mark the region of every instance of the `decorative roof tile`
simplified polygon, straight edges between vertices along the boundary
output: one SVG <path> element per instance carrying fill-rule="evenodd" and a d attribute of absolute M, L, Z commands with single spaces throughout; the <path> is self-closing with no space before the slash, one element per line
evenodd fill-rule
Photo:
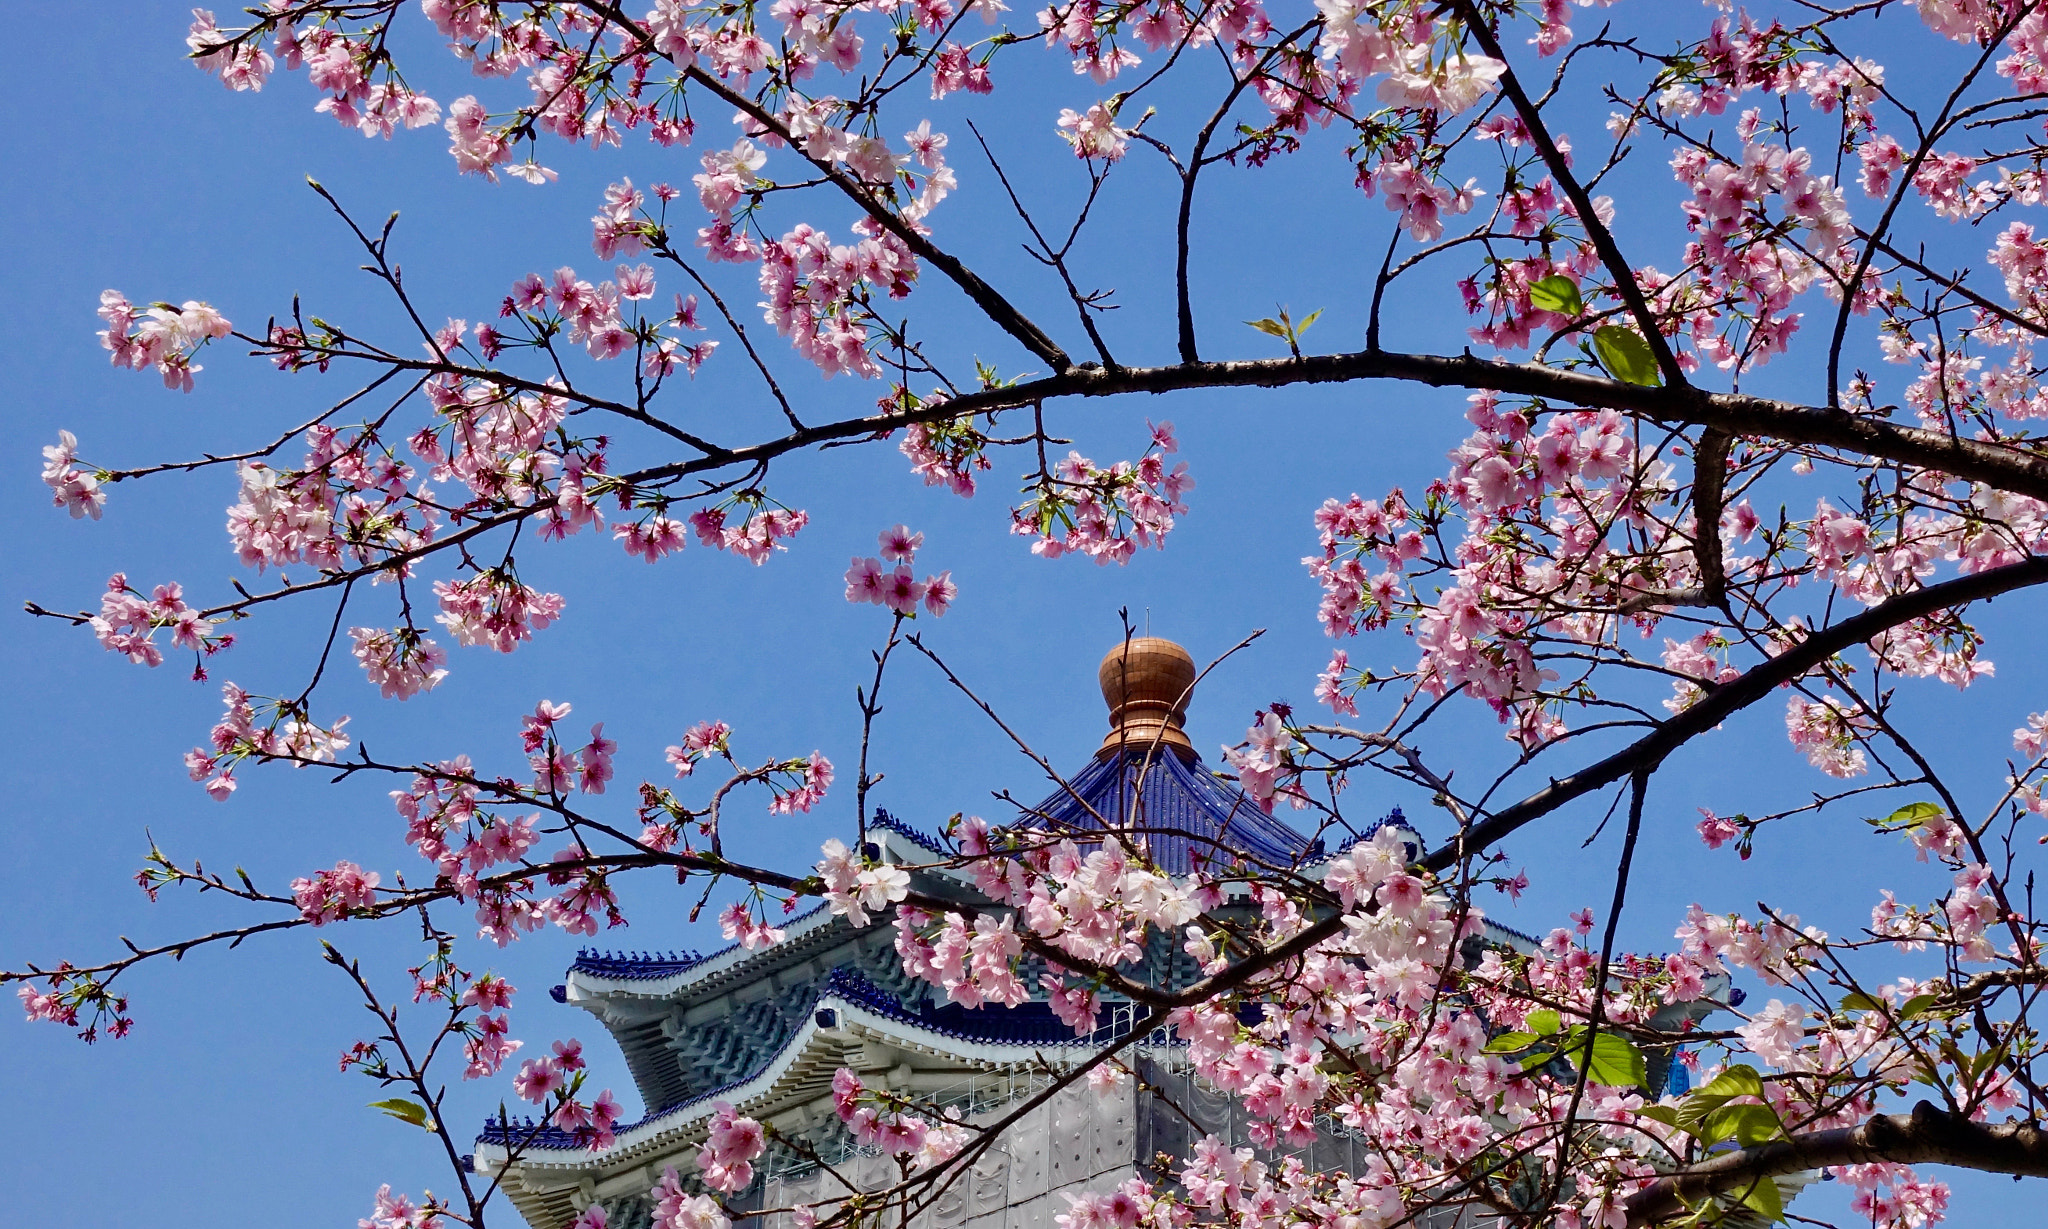
<path fill-rule="evenodd" d="M 1188 874 L 1199 865 L 1222 865 L 1237 855 L 1272 865 L 1289 866 L 1323 857 L 1322 841 L 1311 841 L 1283 821 L 1267 814 L 1241 791 L 1214 777 L 1197 758 L 1161 752 L 1150 756 L 1137 747 L 1099 757 L 1061 789 L 1024 815 L 1020 827 L 1080 833 L 1101 829 L 1104 822 L 1138 828 L 1147 840 L 1152 858 L 1163 871 L 1176 876 Z"/>
<path fill-rule="evenodd" d="M 626 952 L 617 953 L 580 948 L 569 970 L 609 979 L 628 980 L 644 980 L 667 976 L 703 962 L 707 957 L 693 950 L 673 951 L 664 953 Z"/>
<path fill-rule="evenodd" d="M 953 852 L 937 836 L 925 832 L 895 817 L 885 810 L 877 808 L 868 828 L 883 828 L 901 835 L 923 848 L 940 855 L 949 855 Z"/>

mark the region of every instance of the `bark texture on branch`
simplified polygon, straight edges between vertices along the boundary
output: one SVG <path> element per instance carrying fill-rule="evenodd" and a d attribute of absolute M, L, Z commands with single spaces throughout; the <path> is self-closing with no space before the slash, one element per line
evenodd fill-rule
<path fill-rule="evenodd" d="M 1650 1226 L 1689 1214 L 1688 1207 L 1720 1194 L 1741 1191 L 1757 1181 L 1825 1166 L 1882 1162 L 1898 1164 L 1938 1164 L 2002 1174 L 2048 1177 L 2048 1135 L 2032 1123 L 1980 1124 L 1921 1100 L 1908 1115 L 1877 1115 L 1858 1126 L 1801 1135 L 1717 1156 L 1659 1180 L 1632 1197 L 1626 1205 L 1630 1227 Z"/>
<path fill-rule="evenodd" d="M 1883 419 L 1744 394 L 1710 392 L 1691 387 L 1641 386 L 1587 373 L 1531 363 L 1508 363 L 1465 354 L 1454 356 L 1369 350 L 1294 358 L 1182 363 L 1167 366 L 1108 369 L 1089 362 L 1057 374 L 929 403 L 910 412 L 870 415 L 821 425 L 753 445 L 722 450 L 718 456 L 654 467 L 626 476 L 637 482 L 671 478 L 774 457 L 823 443 L 889 432 L 905 425 L 1023 407 L 1065 397 L 1105 397 L 1209 388 L 1268 387 L 1392 379 L 1438 387 L 1480 389 L 1546 399 L 1556 408 L 1613 408 L 1665 424 L 1705 426 L 1740 436 L 1831 448 L 1937 472 L 2048 501 L 2048 457 L 2017 447 L 1894 424 Z"/>

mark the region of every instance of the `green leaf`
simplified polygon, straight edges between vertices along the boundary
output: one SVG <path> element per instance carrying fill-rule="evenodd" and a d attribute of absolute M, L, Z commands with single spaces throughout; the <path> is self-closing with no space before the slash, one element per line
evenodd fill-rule
<path fill-rule="evenodd" d="M 1302 319 L 1296 326 L 1294 332 L 1296 337 L 1304 334 L 1315 322 L 1322 313 L 1323 309 L 1317 309 Z"/>
<path fill-rule="evenodd" d="M 1921 994 L 1908 999 L 1900 1008 L 1899 1013 L 1902 1018 L 1912 1018 L 1934 1005 L 1938 1000 L 1938 996 L 1933 994 Z"/>
<path fill-rule="evenodd" d="M 1538 309 L 1575 317 L 1583 315 L 1584 305 L 1579 290 L 1569 278 L 1558 274 L 1552 274 L 1530 285 L 1530 298 L 1532 306 Z"/>
<path fill-rule="evenodd" d="M 1762 1093 L 1761 1077 L 1755 1069 L 1747 1065 L 1735 1065 L 1725 1069 L 1712 1080 L 1696 1089 L 1690 1099 L 1715 1098 L 1717 1104 L 1737 1096 L 1747 1095 L 1760 1097 Z"/>
<path fill-rule="evenodd" d="M 428 1111 L 418 1103 L 405 1098 L 393 1098 L 370 1103 L 370 1107 L 378 1109 L 390 1116 L 425 1130 L 432 1130 Z"/>
<path fill-rule="evenodd" d="M 1739 1201 L 1742 1205 L 1748 1207 L 1770 1222 L 1779 1222 L 1785 1220 L 1782 1197 L 1774 1181 L 1769 1178 L 1761 1178 L 1741 1194 Z"/>
<path fill-rule="evenodd" d="M 1977 1055 L 1970 1065 L 1970 1069 L 1974 1077 L 1981 1077 L 1985 1072 L 2004 1059 L 2009 1043 L 2002 1040 L 1998 1045 Z"/>
<path fill-rule="evenodd" d="M 1530 1012 L 1525 1019 L 1525 1023 L 1530 1031 L 1540 1036 L 1550 1036 L 1560 1031 L 1561 1019 L 1557 1011 L 1545 1008 Z"/>
<path fill-rule="evenodd" d="M 1287 340 L 1290 336 L 1289 330 L 1279 322 L 1271 318 L 1263 318 L 1256 320 L 1248 321 L 1244 323 L 1262 332 Z"/>
<path fill-rule="evenodd" d="M 1528 1048 L 1536 1043 L 1539 1039 L 1538 1035 L 1530 1032 L 1508 1032 L 1497 1036 L 1488 1042 L 1484 1049 L 1485 1053 L 1502 1054 L 1514 1053 Z"/>
<path fill-rule="evenodd" d="M 1732 1099 L 1742 1096 L 1762 1096 L 1761 1078 L 1754 1069 L 1745 1065 L 1737 1065 L 1727 1069 L 1686 1097 L 1679 1107 L 1679 1126 L 1697 1135 L 1701 1133 L 1705 1119 Z"/>
<path fill-rule="evenodd" d="M 1839 1006 L 1841 1011 L 1870 1011 L 1879 1009 L 1880 1003 L 1869 996 L 1859 993 L 1851 993 L 1843 998 Z"/>
<path fill-rule="evenodd" d="M 1648 1105 L 1636 1111 L 1637 1115 L 1673 1127 L 1680 1126 L 1678 1107 L 1669 1105 Z"/>
<path fill-rule="evenodd" d="M 1640 1051 L 1623 1037 L 1612 1033 L 1600 1033 L 1593 1036 L 1588 1059 L 1588 1049 L 1579 1038 L 1582 1029 L 1574 1029 L 1568 1052 L 1575 1067 L 1584 1065 L 1589 1081 L 1611 1087 L 1623 1088 L 1644 1086 L 1647 1082 L 1646 1062 Z"/>
<path fill-rule="evenodd" d="M 1646 386 L 1659 386 L 1661 381 L 1655 358 L 1646 340 L 1638 333 L 1619 325 L 1607 325 L 1598 329 L 1593 336 L 1593 347 L 1603 367 L 1615 378 L 1629 383 Z"/>
<path fill-rule="evenodd" d="M 1926 821 L 1944 815 L 1945 811 L 1937 804 L 1925 801 L 1917 801 L 1899 808 L 1883 821 L 1883 825 L 1903 827 L 1909 829 L 1918 827 Z"/>
<path fill-rule="evenodd" d="M 1712 1143 L 1731 1138 L 1746 1148 L 1779 1137 L 1783 1132 L 1782 1124 L 1774 1111 L 1769 1106 L 1751 1103 L 1724 1106 L 1708 1114 L 1697 1133 L 1704 1142 Z"/>

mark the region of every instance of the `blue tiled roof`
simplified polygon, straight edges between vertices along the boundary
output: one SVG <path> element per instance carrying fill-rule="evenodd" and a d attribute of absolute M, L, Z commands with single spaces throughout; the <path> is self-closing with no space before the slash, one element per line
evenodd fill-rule
<path fill-rule="evenodd" d="M 1157 754 L 1145 768 L 1141 789 L 1136 778 L 1145 755 L 1134 750 L 1096 760 L 1022 819 L 1019 826 L 1044 830 L 1099 830 L 1102 820 L 1143 829 L 1153 859 L 1165 873 L 1183 876 L 1202 864 L 1219 865 L 1229 860 L 1232 851 L 1271 865 L 1287 866 L 1323 857 L 1322 843 L 1305 837 L 1283 821 L 1264 813 L 1249 797 L 1210 774 L 1198 759 L 1186 764 L 1170 751 Z M 1142 798 L 1143 816 L 1133 816 L 1129 810 Z"/>

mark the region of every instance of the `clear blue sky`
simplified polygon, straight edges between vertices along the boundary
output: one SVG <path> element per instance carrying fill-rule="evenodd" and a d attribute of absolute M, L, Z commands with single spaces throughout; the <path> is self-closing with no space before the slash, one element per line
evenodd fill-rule
<path fill-rule="evenodd" d="M 181 61 L 186 5 L 151 3 L 68 11 L 60 44 L 19 59 L 0 92 L 15 119 L 0 139 L 0 226 L 17 298 L 0 351 L 9 399 L 0 511 L 15 528 L 0 576 L 10 785 L 0 837 L 0 961 L 88 958 L 248 916 L 177 893 L 150 907 L 130 881 L 151 830 L 167 852 L 275 885 L 346 856 L 383 871 L 418 869 L 378 780 L 328 788 L 316 774 L 250 770 L 232 804 L 215 805 L 187 780 L 179 760 L 219 713 L 218 689 L 114 659 L 80 633 L 5 610 L 91 605 L 110 571 L 214 597 L 237 570 L 221 529 L 234 478 L 226 471 L 114 487 L 103 523 L 67 521 L 36 480 L 40 447 L 69 427 L 93 462 L 124 466 L 246 445 L 338 396 L 339 379 L 286 378 L 216 347 L 192 396 L 108 368 L 94 338 L 96 295 L 209 300 L 246 329 L 302 294 L 309 309 L 399 338 L 342 231 L 302 183 L 310 173 L 368 219 L 403 210 L 395 250 L 429 318 L 487 316 L 517 275 L 566 263 L 594 269 L 587 223 L 611 177 L 687 182 L 696 158 L 632 144 L 623 158 L 549 150 L 562 181 L 544 188 L 457 180 L 437 129 L 372 143 L 314 114 L 303 79 L 282 76 L 261 96 L 231 95 Z M 1010 456 L 971 503 L 920 486 L 889 447 L 796 458 L 776 472 L 774 492 L 815 515 L 794 549 L 762 569 L 698 548 L 651 568 L 590 536 L 522 556 L 532 579 L 569 595 L 567 618 L 512 658 L 458 649 L 447 684 L 404 707 L 383 702 L 347 667 L 322 694 L 378 754 L 407 759 L 473 752 L 484 766 L 515 769 L 517 717 L 541 697 L 569 701 L 619 741 L 622 780 L 662 775 L 661 747 L 706 716 L 732 721 L 744 757 L 823 748 L 850 781 L 859 735 L 853 696 L 886 615 L 838 600 L 845 561 L 897 520 L 927 531 L 929 564 L 953 569 L 962 596 L 931 642 L 1058 766 L 1079 766 L 1101 734 L 1093 667 L 1118 634 L 1118 607 L 1207 659 L 1257 627 L 1268 635 L 1204 683 L 1189 723 L 1210 758 L 1271 698 L 1303 704 L 1330 647 L 1313 620 L 1316 591 L 1297 561 L 1316 546 L 1308 515 L 1324 497 L 1424 486 L 1465 430 L 1459 396 L 1391 384 L 1059 408 L 1052 423 L 1100 461 L 1139 452 L 1145 415 L 1175 419 L 1199 487 L 1171 544 L 1120 569 L 1034 559 L 1005 528 Z M 8 1074 L 0 1166 L 25 1224 L 212 1226 L 226 1213 L 280 1223 L 352 1226 L 380 1181 L 410 1190 L 443 1185 L 423 1136 L 362 1107 L 377 1094 L 333 1060 L 361 1032 L 347 987 L 317 960 L 313 934 L 297 933 L 132 976 L 135 1036 L 89 1049 L 59 1029 L 0 1020 Z M 1779 708 L 1767 704 L 1709 739 L 1658 781 L 1626 936 L 1640 950 L 1661 950 L 1689 900 L 1727 909 L 1781 901 L 1835 931 L 1865 917 L 1876 882 L 1930 895 L 1938 882 L 1846 813 L 1770 834 L 1754 863 L 1706 853 L 1692 834 L 1696 806 L 1765 806 L 1821 784 L 1783 740 Z M 1200 282 L 1210 352 L 1257 356 L 1271 346 L 1234 322 L 1285 304 L 1328 311 L 1309 340 L 1321 349 L 1356 345 L 1365 315 L 1360 293 L 1392 216 L 1308 159 L 1216 177 Z M 963 184 L 935 222 L 1075 349 L 1071 318 L 1033 267 L 959 116 L 973 115 L 1048 208 L 1074 192 L 1049 116 L 1094 95 L 1062 69 L 935 109 Z M 1044 781 L 920 661 L 907 659 L 887 682 L 875 802 L 927 827 L 958 811 L 994 813 L 990 791 L 1043 792 Z M 1126 306 L 1110 326 L 1129 362 L 1171 357 L 1157 166 L 1133 157 L 1083 258 Z M 2044 669 L 2023 653 L 2040 619 L 2016 608 L 1990 617 L 1999 676 L 1962 696 L 1931 683 L 1914 688 L 1923 733 L 1992 782 L 2010 730 L 2043 695 Z M 1610 891 L 1612 837 L 1580 853 L 1605 800 L 1549 818 L 1509 847 L 1535 883 L 1503 922 L 1538 932 Z M 535 1042 L 575 1033 L 631 1108 L 629 1079 L 591 1020 L 545 999 L 577 944 L 547 932 L 492 962 L 522 988 L 514 1033 Z M 266 615 L 214 670 L 256 691 L 297 690 L 331 609 L 320 603 Z M 852 822 L 849 786 L 815 815 L 748 815 L 727 833 L 737 855 L 796 866 Z M 771 429 L 729 346 L 685 396 L 722 439 Z M 626 890 L 633 927 L 599 937 L 606 947 L 703 945 L 675 893 L 650 882 Z M 1652 158 L 1624 196 L 1624 226 L 1672 266 L 1678 189 Z M 1464 323 L 1435 292 L 1399 303 L 1388 344 L 1456 350 Z M 778 353 L 777 364 L 813 419 L 855 412 L 876 390 L 841 379 L 822 386 Z M 1960 1220 L 2017 1208 L 2018 1187 L 1958 1178 Z M 400 971 L 403 938 L 343 925 L 322 936 Z M 1497 757 L 1499 731 L 1485 718 L 1446 725 L 1476 762 Z M 451 1118 L 479 1122 L 507 1085 L 458 1090 Z M 422 87 L 445 100 L 472 87 L 432 51 Z M 999 338 L 965 331 L 940 344 L 1022 365 Z M 1405 645 L 1352 644 L 1355 661 L 1404 661 Z M 1417 798 L 1389 792 L 1435 838 L 1444 831 Z M 1777 391 L 1811 396 L 1807 371 L 1772 373 Z"/>

